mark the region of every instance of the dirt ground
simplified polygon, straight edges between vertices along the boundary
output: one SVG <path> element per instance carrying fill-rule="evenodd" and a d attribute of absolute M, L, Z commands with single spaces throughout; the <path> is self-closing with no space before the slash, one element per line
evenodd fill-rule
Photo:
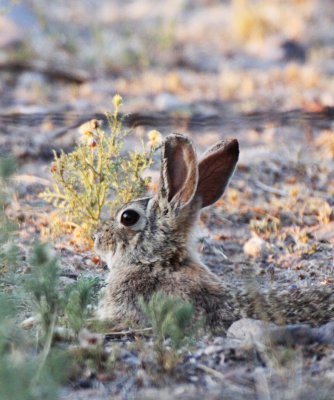
<path fill-rule="evenodd" d="M 221 137 L 236 137 L 240 143 L 240 161 L 229 188 L 221 201 L 202 212 L 199 231 L 201 256 L 204 262 L 223 279 L 240 284 L 245 273 L 250 271 L 261 287 L 295 289 L 334 284 L 334 8 L 331 0 L 258 1 L 172 0 L 140 0 L 136 1 L 78 0 L 50 2 L 43 0 L 26 0 L 17 2 L 3 1 L 0 5 L 0 155 L 11 153 L 18 159 L 17 194 L 11 213 L 21 215 L 20 240 L 23 253 L 49 226 L 53 209 L 37 196 L 48 186 L 51 178 L 47 169 L 52 159 L 52 148 L 70 150 L 79 138 L 78 125 L 96 114 L 112 110 L 112 96 L 118 92 L 124 100 L 123 113 L 136 116 L 130 121 L 134 131 L 126 147 L 133 148 L 153 128 L 165 135 L 175 131 L 190 136 L 200 153 Z M 285 349 L 279 348 L 270 353 L 240 341 L 207 335 L 200 340 L 171 375 L 157 377 L 151 372 L 143 349 L 131 337 L 112 339 L 107 346 L 119 346 L 119 360 L 110 376 L 87 376 L 63 389 L 63 399 L 157 399 L 254 399 L 333 399 L 334 344 L 294 345 L 293 356 L 284 358 Z M 106 274 L 104 265 L 94 262 L 94 253 L 59 237 L 53 242 L 68 280 L 80 273 L 102 276 Z M 156 184 L 159 158 L 150 172 Z"/>

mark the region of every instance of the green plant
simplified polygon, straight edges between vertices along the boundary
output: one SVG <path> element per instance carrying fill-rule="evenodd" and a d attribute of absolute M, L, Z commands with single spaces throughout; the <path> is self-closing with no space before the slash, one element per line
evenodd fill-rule
<path fill-rule="evenodd" d="M 0 300 L 6 307 L 6 313 L 0 313 L 0 351 L 7 348 L 11 349 L 3 360 L 6 365 L 0 363 L 0 387 L 2 378 L 6 383 L 2 382 L 5 391 L 0 393 L 0 398 L 8 400 L 18 397 L 11 397 L 12 393 L 19 393 L 21 399 L 54 399 L 60 383 L 67 379 L 72 367 L 73 354 L 56 346 L 53 341 L 56 328 L 61 323 L 69 327 L 77 334 L 85 324 L 92 312 L 92 307 L 96 301 L 97 288 L 99 284 L 97 279 L 80 276 L 77 281 L 64 288 L 60 278 L 61 270 L 58 264 L 58 259 L 52 252 L 46 244 L 36 244 L 32 250 L 29 260 L 31 271 L 25 277 L 22 282 L 18 284 L 15 290 L 23 293 L 20 303 L 11 299 L 8 295 Z M 27 310 L 34 316 L 38 334 L 34 338 L 26 334 L 23 336 L 22 329 L 17 327 L 18 311 L 23 308 Z M 20 384 L 17 391 L 15 392 L 15 380 L 18 375 L 20 379 Z M 21 344 L 25 342 L 25 349 Z"/>
<path fill-rule="evenodd" d="M 6 205 L 9 202 L 8 197 L 9 186 L 10 178 L 16 170 L 16 165 L 14 161 L 10 158 L 2 158 L 0 161 L 0 271 L 5 268 L 15 263 L 17 254 L 17 247 L 14 239 L 16 230 L 16 226 L 7 216 L 5 212 Z"/>
<path fill-rule="evenodd" d="M 29 301 L 29 296 L 25 296 L 22 283 L 25 279 L 19 276 L 13 265 L 17 261 L 16 226 L 6 215 L 6 206 L 9 202 L 9 194 L 11 190 L 11 176 L 16 170 L 15 163 L 12 159 L 0 159 L 0 219 L 1 223 L 0 230 L 0 244 L 1 266 L 6 268 L 1 268 L 0 305 L 0 400 L 38 400 L 47 399 L 54 400 L 57 396 L 59 385 L 67 376 L 70 366 L 68 353 L 51 348 L 51 334 L 45 337 L 41 346 L 36 346 L 36 337 L 22 330 L 20 322 L 23 311 Z M 51 273 L 49 277 L 59 273 L 40 247 L 31 257 L 32 261 L 33 277 L 41 282 L 41 277 L 34 271 L 35 267 L 43 265 L 51 266 Z M 49 285 L 50 293 L 47 294 L 47 299 L 51 304 L 46 309 L 56 308 L 54 304 L 55 292 L 53 287 Z M 44 313 L 44 319 L 50 322 L 43 324 L 48 327 L 52 324 Z M 7 279 L 7 275 L 13 275 L 16 279 Z"/>
<path fill-rule="evenodd" d="M 88 277 L 80 275 L 76 282 L 67 286 L 65 292 L 64 299 L 66 299 L 64 310 L 65 320 L 70 328 L 77 334 L 91 315 L 92 315 L 92 306 L 97 303 L 97 294 L 100 283 L 98 278 Z"/>
<path fill-rule="evenodd" d="M 80 276 L 77 281 L 64 288 L 60 278 L 61 270 L 58 264 L 58 259 L 45 244 L 35 244 L 30 259 L 31 273 L 27 275 L 23 282 L 25 307 L 29 310 L 34 317 L 38 333 L 35 345 L 39 351 L 36 357 L 38 359 L 37 368 L 34 376 L 30 377 L 35 384 L 40 383 L 41 387 L 48 386 L 64 381 L 71 369 L 73 354 L 65 350 L 58 349 L 53 343 L 56 327 L 61 323 L 69 326 L 77 335 L 92 312 L 92 306 L 95 302 L 98 283 L 97 279 L 87 278 Z M 77 341 L 77 336 L 72 336 L 72 340 Z"/>
<path fill-rule="evenodd" d="M 25 400 L 56 399 L 60 384 L 65 382 L 71 372 L 74 355 L 65 349 L 58 348 L 53 342 L 56 325 L 62 322 L 78 333 L 92 312 L 91 305 L 95 302 L 98 283 L 96 279 L 81 277 L 74 283 L 63 290 L 60 278 L 60 270 L 57 259 L 46 245 L 37 244 L 32 251 L 30 262 L 31 273 L 16 285 L 15 291 L 23 293 L 21 297 L 0 292 L 0 400 L 15 400 L 19 398 Z M 28 309 L 34 316 L 37 328 L 38 335 L 33 335 L 23 331 L 19 323 L 22 309 Z"/>
<path fill-rule="evenodd" d="M 182 348 L 190 344 L 198 332 L 199 329 L 202 324 L 202 320 L 194 321 L 194 310 L 192 305 L 188 302 L 183 302 L 180 297 L 167 297 L 160 291 L 154 293 L 149 301 L 145 302 L 143 296 L 139 297 L 139 303 L 142 310 L 149 323 L 152 327 L 154 342 L 154 348 L 156 352 L 158 364 L 164 369 L 171 369 L 176 365 L 178 358 L 177 351 Z M 171 346 L 170 348 L 166 347 L 165 339 L 169 338 Z"/>
<path fill-rule="evenodd" d="M 107 136 L 101 128 L 99 121 L 93 120 L 81 126 L 81 132 L 84 140 L 75 147 L 73 152 L 66 154 L 62 152 L 59 156 L 54 152 L 54 161 L 50 169 L 54 184 L 52 190 L 48 189 L 40 195 L 60 210 L 62 214 L 66 216 L 70 225 L 74 227 L 80 226 L 88 238 L 93 230 L 99 225 L 101 216 L 105 210 L 110 214 L 122 204 L 143 194 L 150 180 L 149 178 L 142 178 L 142 173 L 152 164 L 153 146 L 146 152 L 144 144 L 141 152 L 137 151 L 129 152 L 124 156 L 122 152 L 125 137 L 129 134 L 129 130 L 124 130 L 118 115 L 118 111 L 122 104 L 122 99 L 119 95 L 115 95 L 113 101 L 115 109 L 112 114 L 107 113 L 111 134 Z"/>
<path fill-rule="evenodd" d="M 34 314 L 42 335 L 51 335 L 53 331 L 59 311 L 61 307 L 61 293 L 59 289 L 60 268 L 58 264 L 58 259 L 52 254 L 50 249 L 45 245 L 37 243 L 33 249 L 29 262 L 31 267 L 31 273 L 26 278 L 24 282 L 24 286 L 29 305 Z"/>
<path fill-rule="evenodd" d="M 30 308 L 35 317 L 37 323 L 42 337 L 46 337 L 53 334 L 55 325 L 60 321 L 71 329 L 77 334 L 91 315 L 93 306 L 97 301 L 97 293 L 99 286 L 99 279 L 95 278 L 80 276 L 75 282 L 70 284 L 63 288 L 60 278 L 61 271 L 58 263 L 58 259 L 45 244 L 37 244 L 34 248 L 30 260 L 31 272 L 25 280 L 24 285 L 27 300 Z"/>
<path fill-rule="evenodd" d="M 77 281 L 65 287 L 61 279 L 61 270 L 58 259 L 48 246 L 38 243 L 32 248 L 28 263 L 26 274 L 19 274 L 17 267 L 13 268 L 15 261 L 18 265 L 17 250 L 17 227 L 9 218 L 6 213 L 7 206 L 10 202 L 11 184 L 11 176 L 15 171 L 15 162 L 10 159 L 0 159 L 0 219 L 2 223 L 0 227 L 0 253 L 1 257 L 0 286 L 0 400 L 15 400 L 19 399 L 28 400 L 56 399 L 60 385 L 64 383 L 72 372 L 72 367 L 75 356 L 63 346 L 58 346 L 54 339 L 57 325 L 62 324 L 68 326 L 77 334 L 86 323 L 92 312 L 96 300 L 97 290 L 99 284 L 98 279 L 80 276 Z M 33 315 L 35 328 L 24 330 L 21 323 L 26 313 Z M 77 336 L 72 336 L 71 341 L 79 342 Z"/>

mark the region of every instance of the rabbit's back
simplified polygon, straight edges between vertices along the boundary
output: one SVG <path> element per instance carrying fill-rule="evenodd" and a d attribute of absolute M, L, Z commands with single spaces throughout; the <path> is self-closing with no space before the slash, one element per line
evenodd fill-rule
<path fill-rule="evenodd" d="M 324 324 L 334 319 L 334 287 L 332 284 L 322 287 L 317 287 L 286 289 L 264 289 L 260 290 L 254 285 L 246 284 L 237 290 L 235 298 L 235 308 L 240 317 L 249 317 L 274 322 L 278 324 L 287 324 L 306 323 L 315 326 Z"/>

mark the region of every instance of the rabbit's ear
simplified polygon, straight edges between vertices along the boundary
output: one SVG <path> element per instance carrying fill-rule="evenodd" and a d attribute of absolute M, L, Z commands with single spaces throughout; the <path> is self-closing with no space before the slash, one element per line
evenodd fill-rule
<path fill-rule="evenodd" d="M 202 208 L 212 204 L 220 198 L 224 192 L 235 169 L 239 154 L 239 147 L 237 139 L 234 139 L 230 141 L 223 140 L 214 145 L 204 154 L 199 164 L 199 176 L 198 185 L 196 193 L 196 197 L 202 198 Z"/>
<path fill-rule="evenodd" d="M 196 191 L 198 179 L 198 169 L 196 156 L 191 140 L 182 135 L 172 134 L 167 137 L 162 145 L 161 156 L 161 170 L 159 196 L 166 199 L 171 205 L 182 207 L 188 204 L 193 198 Z"/>

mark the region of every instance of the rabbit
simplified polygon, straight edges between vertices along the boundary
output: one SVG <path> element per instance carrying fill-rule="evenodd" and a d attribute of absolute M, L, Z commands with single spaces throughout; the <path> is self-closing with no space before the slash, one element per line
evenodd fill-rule
<path fill-rule="evenodd" d="M 138 296 L 142 296 L 147 302 L 155 291 L 161 291 L 167 296 L 179 296 L 185 301 L 190 301 L 199 315 L 204 316 L 209 327 L 225 331 L 235 321 L 243 317 L 264 318 L 274 322 L 289 323 L 304 322 L 314 324 L 327 322 L 334 317 L 334 297 L 332 289 L 316 289 L 307 294 L 298 290 L 283 292 L 265 292 L 261 294 L 247 286 L 234 288 L 230 283 L 224 281 L 202 264 L 194 248 L 193 234 L 201 209 L 214 203 L 222 196 L 235 170 L 239 154 L 239 145 L 236 139 L 220 141 L 206 151 L 202 158 L 198 161 L 192 142 L 188 137 L 178 134 L 171 134 L 164 140 L 161 150 L 161 161 L 159 190 L 155 196 L 136 199 L 122 206 L 113 217 L 104 223 L 95 233 L 95 250 L 107 264 L 110 271 L 106 281 L 106 286 L 97 311 L 97 318 L 119 321 L 142 322 L 143 318 L 138 302 Z"/>

